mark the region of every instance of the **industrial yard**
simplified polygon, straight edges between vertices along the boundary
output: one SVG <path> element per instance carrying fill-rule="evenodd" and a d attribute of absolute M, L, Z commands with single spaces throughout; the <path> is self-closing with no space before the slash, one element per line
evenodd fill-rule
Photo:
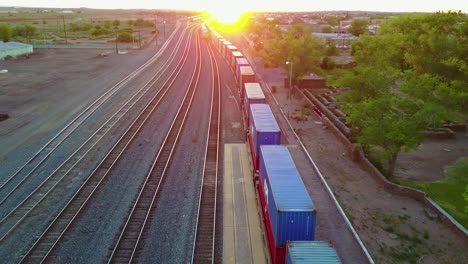
<path fill-rule="evenodd" d="M 432 200 L 393 184 L 399 181 L 419 189 L 418 181 L 440 181 L 452 177 L 450 166 L 463 162 L 466 155 L 467 131 L 460 131 L 450 140 L 427 140 L 414 151 L 401 154 L 391 183 L 363 156 L 357 158 L 355 146 L 331 123 L 315 100 L 316 89 L 286 88 L 288 73 L 279 67 L 267 65 L 247 33 L 219 30 L 191 12 L 128 10 L 99 11 L 81 8 L 68 10 L 24 9 L 19 12 L 0 12 L 0 21 L 22 25 L 26 20 L 38 26 L 40 32 L 30 39 L 16 38 L 32 44 L 34 51 L 0 60 L 0 118 L 0 258 L 10 263 L 284 263 L 304 252 L 313 259 L 328 258 L 334 263 L 467 263 L 468 244 L 465 227 L 461 226 Z M 116 32 L 125 30 L 132 23 L 133 42 L 115 45 Z M 92 23 L 92 29 L 74 31 L 63 44 L 62 27 L 80 27 Z M 106 29 L 105 22 L 121 20 L 112 26 L 114 31 L 97 37 L 91 31 Z M 148 22 L 138 31 L 133 30 L 136 20 Z M 284 14 L 274 19 L 296 19 Z M 342 53 L 349 57 L 349 49 Z"/>

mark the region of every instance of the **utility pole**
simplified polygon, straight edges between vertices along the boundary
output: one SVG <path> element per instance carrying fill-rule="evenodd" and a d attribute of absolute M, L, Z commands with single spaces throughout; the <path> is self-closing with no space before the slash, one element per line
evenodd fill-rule
<path fill-rule="evenodd" d="M 288 97 L 290 100 L 291 96 L 291 93 L 293 88 L 292 85 L 292 74 L 293 62 L 291 61 L 287 61 L 286 64 L 288 64 L 290 66 L 289 81 L 289 86 Z"/>
<path fill-rule="evenodd" d="M 115 46 L 116 54 L 118 54 L 118 35 L 116 31 L 115 36 Z"/>
<path fill-rule="evenodd" d="M 140 31 L 139 29 L 138 34 L 139 47 L 141 50 L 142 47 L 141 42 L 141 38 Z"/>
<path fill-rule="evenodd" d="M 62 16 L 63 22 L 64 31 L 65 39 L 65 44 L 68 44 L 67 37 L 66 28 L 64 15 Z"/>

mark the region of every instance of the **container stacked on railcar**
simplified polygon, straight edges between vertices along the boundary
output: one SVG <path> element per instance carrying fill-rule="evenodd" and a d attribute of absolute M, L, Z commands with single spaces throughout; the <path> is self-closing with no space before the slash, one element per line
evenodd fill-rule
<path fill-rule="evenodd" d="M 226 51 L 225 58 L 229 65 L 230 66 L 232 67 L 231 61 L 232 61 L 233 52 L 238 51 L 238 48 L 234 45 L 229 45 L 226 47 Z"/>
<path fill-rule="evenodd" d="M 313 241 L 315 237 L 316 212 L 315 207 L 305 187 L 287 147 L 282 145 L 274 146 L 262 145 L 260 148 L 260 178 L 258 187 L 267 233 L 272 260 L 276 264 L 285 262 L 286 248 L 288 241 Z"/>
<path fill-rule="evenodd" d="M 229 63 L 231 67 L 232 67 L 234 71 L 235 70 L 236 64 L 236 59 L 240 58 L 244 58 L 244 56 L 240 51 L 236 50 L 237 51 L 233 51 L 231 55 L 231 58 Z"/>
<path fill-rule="evenodd" d="M 327 242 L 319 241 L 291 241 L 287 243 L 286 264 L 318 263 L 323 264 L 341 264 L 340 258 L 338 256 L 335 249 Z"/>
<path fill-rule="evenodd" d="M 244 87 L 245 91 L 244 94 L 245 94 L 244 98 L 241 98 L 241 108 L 243 112 L 245 123 L 248 128 L 249 125 L 249 113 L 250 105 L 253 104 L 264 104 L 265 102 L 265 97 L 263 93 L 262 89 L 259 83 L 245 83 Z"/>
<path fill-rule="evenodd" d="M 257 171 L 259 167 L 259 162 L 260 146 L 265 145 L 279 145 L 281 132 L 279 127 L 273 114 L 268 104 L 251 104 L 249 110 L 249 122 L 248 137 L 254 168 Z"/>
<path fill-rule="evenodd" d="M 239 58 L 236 58 L 235 67 L 235 71 L 236 75 L 235 76 L 238 81 L 240 78 L 240 67 L 243 66 L 250 66 L 250 65 L 247 59 L 243 57 Z"/>
<path fill-rule="evenodd" d="M 228 47 L 232 44 L 212 29 L 212 41 L 214 46 L 232 69 L 239 83 L 239 89 L 242 113 L 247 122 L 248 139 L 253 162 L 254 171 L 259 170 L 259 179 L 257 188 L 268 239 L 270 253 L 274 264 L 295 263 L 340 263 L 335 250 L 325 242 L 313 241 L 315 237 L 316 211 L 313 203 L 306 189 L 287 147 L 280 145 L 280 136 L 281 132 L 269 105 L 265 103 L 265 98 L 260 84 L 256 82 L 256 76 L 250 64 L 240 51 L 230 52 L 232 56 L 226 56 Z"/>
<path fill-rule="evenodd" d="M 240 71 L 239 84 L 239 88 L 240 98 L 243 98 L 244 94 L 244 90 L 243 88 L 245 83 L 249 83 L 256 82 L 256 76 L 251 66 L 240 66 L 239 71 Z"/>

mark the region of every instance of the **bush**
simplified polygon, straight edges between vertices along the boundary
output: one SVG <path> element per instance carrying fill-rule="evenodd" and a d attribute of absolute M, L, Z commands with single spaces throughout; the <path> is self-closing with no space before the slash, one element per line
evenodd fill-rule
<path fill-rule="evenodd" d="M 277 86 L 275 85 L 274 84 L 271 88 L 272 93 L 276 93 L 277 91 Z"/>
<path fill-rule="evenodd" d="M 134 37 L 131 33 L 125 32 L 118 34 L 117 41 L 120 42 L 127 43 L 132 42 L 134 41 Z"/>
<path fill-rule="evenodd" d="M 12 35 L 12 31 L 13 31 L 10 25 L 6 24 L 0 24 L 0 40 L 4 41 L 5 42 L 9 42 L 11 39 Z"/>

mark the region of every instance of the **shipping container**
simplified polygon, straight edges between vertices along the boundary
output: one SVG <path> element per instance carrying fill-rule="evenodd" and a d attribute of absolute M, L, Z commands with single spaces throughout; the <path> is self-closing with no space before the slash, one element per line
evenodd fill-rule
<path fill-rule="evenodd" d="M 320 241 L 291 241 L 287 243 L 286 264 L 301 264 L 305 263 L 310 264 L 342 264 L 334 248 L 326 242 Z"/>
<path fill-rule="evenodd" d="M 232 43 L 226 40 L 222 43 L 222 47 L 221 54 L 223 58 L 225 58 L 225 54 L 227 49 L 227 46 L 232 45 Z"/>
<path fill-rule="evenodd" d="M 247 126 L 249 125 L 249 117 L 248 108 L 249 110 L 251 104 L 264 104 L 265 102 L 265 97 L 261 87 L 259 83 L 245 83 L 244 86 L 245 91 L 244 95 L 245 94 L 244 98 L 242 98 L 241 102 L 243 111 Z"/>
<path fill-rule="evenodd" d="M 249 135 L 248 135 L 252 158 L 255 170 L 259 169 L 259 161 L 260 145 L 280 145 L 280 129 L 272 112 L 268 104 L 251 104 L 249 110 Z"/>
<path fill-rule="evenodd" d="M 244 95 L 243 88 L 245 83 L 250 82 L 256 82 L 256 79 L 255 74 L 251 66 L 240 66 L 239 90 L 240 94 L 240 98 L 242 98 Z"/>
<path fill-rule="evenodd" d="M 263 199 L 260 199 L 262 204 L 262 210 L 266 226 L 270 249 L 274 263 L 284 263 L 286 251 L 286 245 L 288 241 L 311 241 L 315 239 L 316 210 L 312 201 L 305 187 L 287 147 L 279 145 L 275 146 L 262 145 L 260 148 L 260 177 Z"/>
<path fill-rule="evenodd" d="M 222 54 L 224 44 L 225 40 L 226 42 L 227 40 L 223 38 L 219 38 L 218 41 L 218 51 Z"/>
<path fill-rule="evenodd" d="M 231 67 L 236 68 L 236 59 L 241 58 L 243 58 L 244 57 L 242 53 L 239 51 L 233 51 L 232 54 L 230 63 Z"/>
<path fill-rule="evenodd" d="M 235 51 L 238 51 L 237 47 L 233 45 L 228 45 L 226 48 L 225 58 L 228 64 L 231 65 L 232 57 L 233 54 L 231 54 Z"/>
<path fill-rule="evenodd" d="M 250 65 L 247 59 L 245 58 L 237 58 L 236 61 L 236 77 L 239 81 L 240 77 L 240 67 L 243 66 L 250 66 Z"/>

